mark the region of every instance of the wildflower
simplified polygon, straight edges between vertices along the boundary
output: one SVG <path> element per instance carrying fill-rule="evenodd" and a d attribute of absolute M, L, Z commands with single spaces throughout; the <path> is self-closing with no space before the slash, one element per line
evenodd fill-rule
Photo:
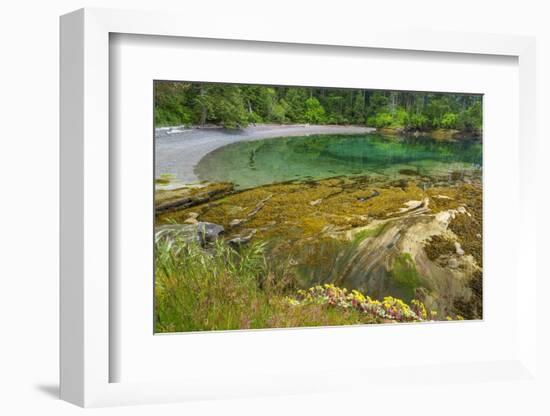
<path fill-rule="evenodd" d="M 284 299 L 286 303 L 293 306 L 300 306 L 309 304 L 326 305 L 337 308 L 348 309 L 352 308 L 359 312 L 369 315 L 376 318 L 385 319 L 401 322 L 421 321 L 427 319 L 427 312 L 423 303 L 417 300 L 412 300 L 410 306 L 400 299 L 389 296 L 380 301 L 367 296 L 355 289 L 350 292 L 345 288 L 338 287 L 333 284 L 326 283 L 326 284 L 314 286 L 306 290 L 297 290 L 298 299 L 288 297 Z"/>

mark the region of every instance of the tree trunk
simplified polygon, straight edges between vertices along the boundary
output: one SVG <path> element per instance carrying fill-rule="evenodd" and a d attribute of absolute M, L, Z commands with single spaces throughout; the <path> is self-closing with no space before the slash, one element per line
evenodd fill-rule
<path fill-rule="evenodd" d="M 204 98 L 206 94 L 206 92 L 203 86 L 201 85 L 200 93 L 201 99 L 201 110 L 200 125 L 203 126 L 205 125 L 207 117 L 207 108 L 204 102 Z"/>
<path fill-rule="evenodd" d="M 203 105 L 202 104 L 201 113 L 200 125 L 204 127 L 204 126 L 206 122 L 207 114 L 207 110 L 205 106 Z"/>
<path fill-rule="evenodd" d="M 390 110 L 392 115 L 395 115 L 396 107 L 396 94 L 395 92 L 391 92 L 390 95 Z"/>

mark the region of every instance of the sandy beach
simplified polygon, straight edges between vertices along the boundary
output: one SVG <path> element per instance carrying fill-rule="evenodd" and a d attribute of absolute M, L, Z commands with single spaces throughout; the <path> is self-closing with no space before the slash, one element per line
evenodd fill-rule
<path fill-rule="evenodd" d="M 269 125 L 258 125 L 236 130 L 229 130 L 221 128 L 194 128 L 190 129 L 176 128 L 163 128 L 155 130 L 155 174 L 157 178 L 164 174 L 172 175 L 175 183 L 191 184 L 199 180 L 194 172 L 194 168 L 205 155 L 223 146 L 236 142 L 278 137 L 301 136 L 316 134 L 357 134 L 373 132 L 374 128 L 355 126 L 317 125 Z"/>

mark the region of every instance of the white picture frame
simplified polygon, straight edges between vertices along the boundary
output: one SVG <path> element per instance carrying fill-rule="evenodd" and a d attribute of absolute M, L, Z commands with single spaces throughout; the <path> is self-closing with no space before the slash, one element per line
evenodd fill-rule
<path fill-rule="evenodd" d="M 516 319 L 518 328 L 516 353 L 505 360 L 464 363 L 442 362 L 437 365 L 420 363 L 413 369 L 391 370 L 396 374 L 413 374 L 427 380 L 439 377 L 446 379 L 465 379 L 473 373 L 485 375 L 471 380 L 476 383 L 485 378 L 515 380 L 536 379 L 536 322 L 529 312 L 534 308 L 537 276 L 535 253 L 536 203 L 534 186 L 535 152 L 535 42 L 533 38 L 519 36 L 411 31 L 368 29 L 342 31 L 328 34 L 321 30 L 308 30 L 307 34 L 292 26 L 281 32 L 276 25 L 265 24 L 242 35 L 233 33 L 233 24 L 208 26 L 200 19 L 185 19 L 177 14 L 97 9 L 83 9 L 61 17 L 61 357 L 61 398 L 82 407 L 192 400 L 199 398 L 239 397 L 267 394 L 302 393 L 340 390 L 373 382 L 345 367 L 331 369 L 328 377 L 320 379 L 318 373 L 283 373 L 253 380 L 236 379 L 233 374 L 220 374 L 216 380 L 195 377 L 178 381 L 111 382 L 110 367 L 118 358 L 110 348 L 110 275 L 109 231 L 110 223 L 110 172 L 113 168 L 109 155 L 109 81 L 109 34 L 146 35 L 308 45 L 330 45 L 335 47 L 374 48 L 389 50 L 427 51 L 444 54 L 503 55 L 517 58 L 519 69 L 519 186 L 521 222 L 515 243 L 518 265 L 524 274 L 518 286 Z M 384 368 L 376 369 L 370 367 L 371 377 L 384 378 Z"/>

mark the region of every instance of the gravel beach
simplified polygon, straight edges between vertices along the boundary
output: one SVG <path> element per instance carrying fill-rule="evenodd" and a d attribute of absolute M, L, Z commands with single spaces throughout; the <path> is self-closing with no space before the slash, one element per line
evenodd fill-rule
<path fill-rule="evenodd" d="M 178 128 L 163 128 L 155 130 L 155 174 L 157 179 L 163 174 L 171 174 L 177 183 L 191 184 L 199 180 L 193 171 L 198 162 L 206 155 L 214 150 L 231 143 L 268 138 L 311 135 L 316 134 L 357 134 L 373 132 L 374 128 L 355 126 L 317 125 L 258 125 L 236 130 L 229 130 L 221 128 L 194 128 L 190 129 Z"/>

